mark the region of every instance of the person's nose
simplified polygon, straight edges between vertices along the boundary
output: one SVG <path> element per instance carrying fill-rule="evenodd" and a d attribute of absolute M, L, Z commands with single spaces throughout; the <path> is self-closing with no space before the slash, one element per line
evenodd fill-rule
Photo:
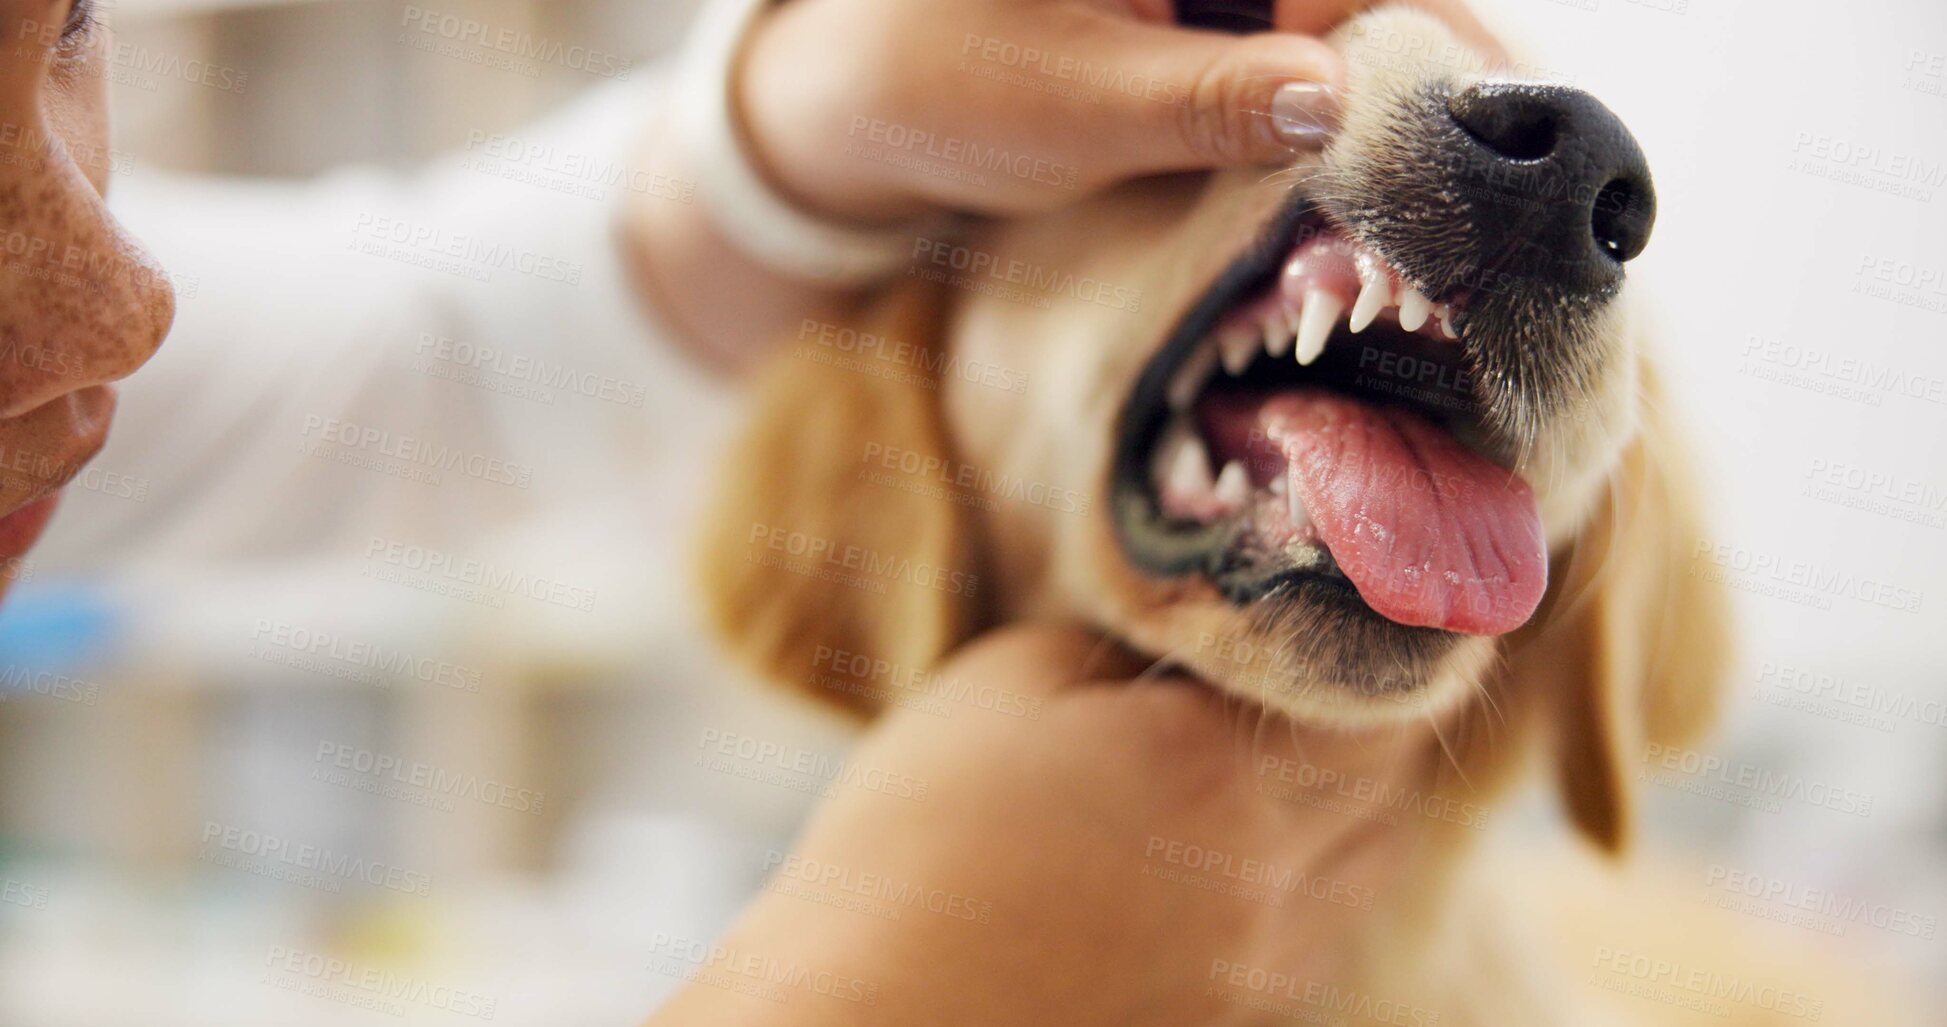
<path fill-rule="evenodd" d="M 125 378 L 155 354 L 174 317 L 174 292 L 159 265 L 101 209 L 92 194 L 87 204 L 64 201 L 67 207 L 93 207 L 52 218 L 45 209 L 26 219 L 0 258 L 0 418 L 18 417 L 64 395 Z"/>
<path fill-rule="evenodd" d="M 1506 270 L 1569 290 L 1603 289 L 1621 280 L 1622 264 L 1643 252 L 1655 218 L 1655 198 L 1646 159 L 1633 136 L 1614 113 L 1588 93 L 1561 85 L 1484 81 L 1452 95 L 1447 104 L 1448 114 L 1464 131 L 1463 175 L 1475 200 L 1474 219 L 1486 251 L 1509 256 Z"/>

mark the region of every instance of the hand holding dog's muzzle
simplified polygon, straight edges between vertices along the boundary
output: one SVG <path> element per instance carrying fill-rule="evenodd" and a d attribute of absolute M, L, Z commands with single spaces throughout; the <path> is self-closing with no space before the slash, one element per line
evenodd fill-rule
<path fill-rule="evenodd" d="M 1106 185 L 1146 174 L 1283 162 L 1296 150 L 1321 145 L 1335 125 L 1335 87 L 1344 73 L 1339 55 L 1317 38 L 1366 5 L 1358 0 L 1312 0 L 1218 5 L 1150 0 L 1115 6 L 1076 0 L 991 0 L 932 4 L 895 0 L 798 0 L 783 6 L 757 27 L 736 77 L 746 141 L 774 184 L 812 213 L 861 224 L 894 222 L 940 209 L 1007 215 L 1057 208 Z M 1492 41 L 1465 10 L 1450 0 L 1423 0 L 1467 37 L 1492 51 Z"/>

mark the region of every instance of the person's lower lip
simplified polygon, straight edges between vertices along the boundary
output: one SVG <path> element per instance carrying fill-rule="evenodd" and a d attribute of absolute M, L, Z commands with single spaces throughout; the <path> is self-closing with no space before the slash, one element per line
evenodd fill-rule
<path fill-rule="evenodd" d="M 0 518 L 0 559 L 10 560 L 24 556 L 40 537 L 58 505 L 61 493 L 56 491 L 32 502 Z"/>

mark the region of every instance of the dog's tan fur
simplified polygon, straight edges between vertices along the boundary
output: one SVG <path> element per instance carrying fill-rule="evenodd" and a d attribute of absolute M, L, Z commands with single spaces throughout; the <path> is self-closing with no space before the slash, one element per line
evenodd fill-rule
<path fill-rule="evenodd" d="M 881 705 L 873 691 L 813 687 L 819 651 L 862 653 L 912 671 L 930 667 L 985 627 L 1030 618 L 1083 619 L 1145 654 L 1181 664 L 1216 686 L 1310 722 L 1357 728 L 1402 717 L 1438 717 L 1453 755 L 1426 791 L 1500 795 L 1525 767 L 1549 766 L 1573 823 L 1598 849 L 1617 855 L 1630 843 L 1636 762 L 1646 743 L 1686 744 L 1709 724 L 1729 651 L 1724 601 L 1684 564 L 1701 525 L 1680 432 L 1669 419 L 1627 295 L 1603 313 L 1604 373 L 1586 397 L 1550 421 L 1526 459 L 1552 549 L 1551 588 L 1531 623 L 1505 639 L 1470 638 L 1446 655 L 1434 679 L 1405 699 L 1380 700 L 1326 681 L 1281 657 L 1276 641 L 1199 579 L 1157 580 L 1127 563 L 1108 516 L 1109 455 L 1117 409 L 1172 322 L 1275 207 L 1285 184 L 1256 172 L 1142 181 L 1052 215 L 991 226 L 969 244 L 976 252 L 1105 284 L 1136 311 L 1058 296 L 1045 306 L 910 277 L 837 322 L 884 343 L 865 357 L 836 350 L 817 323 L 763 376 L 755 421 L 730 465 L 704 551 L 707 608 L 733 652 L 761 674 L 864 716 Z M 1413 872 L 1415 895 L 1350 945 L 1366 986 L 1445 1012 L 1444 1024 L 1793 1023 L 1744 1006 L 1732 1021 L 1628 996 L 1582 994 L 1589 947 L 1628 943 L 1642 927 L 1641 900 L 1601 869 L 1552 870 L 1588 890 L 1591 918 L 1568 921 L 1590 941 L 1582 947 L 1549 940 L 1534 892 L 1509 894 L 1508 883 L 1535 880 L 1454 827 Z M 1356 173 L 1366 121 L 1384 117 L 1390 97 L 1428 75 L 1472 76 L 1447 31 L 1418 13 L 1369 13 L 1338 36 L 1352 70 L 1345 131 L 1326 174 Z M 1672 912 L 1647 946 L 1675 960 L 1702 951 L 1713 968 L 1766 980 L 1777 973 L 1721 929 Z M 781 530 L 908 570 L 832 581 L 845 564 L 780 568 L 768 541 Z M 968 467 L 1066 497 L 1060 505 L 996 497 L 959 479 Z M 1026 375 L 1021 393 L 934 369 L 943 356 Z M 876 462 L 889 446 L 943 473 L 907 477 Z M 1230 659 L 1214 641 L 1251 643 L 1264 660 Z M 1421 58 L 1403 62 L 1392 53 L 1403 38 Z M 1566 847 L 1547 859 L 1580 860 Z"/>

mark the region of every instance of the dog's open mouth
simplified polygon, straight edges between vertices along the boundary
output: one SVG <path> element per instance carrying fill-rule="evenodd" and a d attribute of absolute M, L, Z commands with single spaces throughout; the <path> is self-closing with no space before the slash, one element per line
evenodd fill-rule
<path fill-rule="evenodd" d="M 1477 412 L 1482 386 L 1468 369 L 1465 295 L 1428 298 L 1378 253 L 1355 242 L 1301 199 L 1204 295 L 1145 369 L 1122 415 L 1115 468 L 1116 520 L 1125 547 L 1137 565 L 1160 574 L 1202 573 L 1240 605 L 1297 591 L 1346 593 L 1380 616 L 1401 624 L 1483 635 L 1505 634 L 1527 620 L 1540 601 L 1547 577 L 1546 548 L 1535 501 L 1525 481 L 1483 454 L 1496 449 Z"/>

